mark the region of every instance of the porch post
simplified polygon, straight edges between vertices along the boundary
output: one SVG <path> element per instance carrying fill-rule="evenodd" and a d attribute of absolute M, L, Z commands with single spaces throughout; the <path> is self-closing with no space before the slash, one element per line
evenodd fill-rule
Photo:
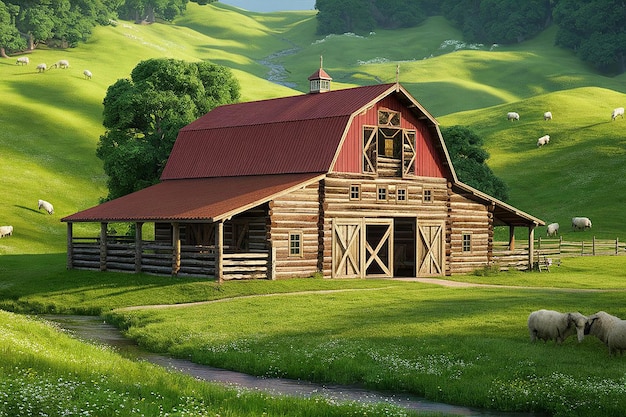
<path fill-rule="evenodd" d="M 534 224 L 530 226 L 529 227 L 529 234 L 528 236 L 529 248 L 528 263 L 529 261 L 528 270 L 530 271 L 532 270 L 534 263 L 534 232 L 535 226 Z"/>
<path fill-rule="evenodd" d="M 69 269 L 73 269 L 73 223 L 68 221 L 67 226 L 67 261 L 66 268 Z"/>
<path fill-rule="evenodd" d="M 223 221 L 217 222 L 217 226 L 215 234 L 215 277 L 219 283 L 223 283 L 223 257 L 224 253 L 223 248 L 223 233 L 224 235 L 223 226 Z"/>
<path fill-rule="evenodd" d="M 180 228 L 179 223 L 173 223 L 173 234 L 172 241 L 173 245 L 172 268 L 172 275 L 177 276 L 179 272 L 180 268 L 181 247 L 180 236 Z"/>
<path fill-rule="evenodd" d="M 104 222 L 101 222 L 100 239 L 100 271 L 106 271 L 107 269 L 106 262 L 107 264 L 107 231 L 108 223 Z"/>
<path fill-rule="evenodd" d="M 515 228 L 514 226 L 509 226 L 509 249 L 510 251 L 514 251 L 515 249 L 515 236 L 514 232 Z"/>
<path fill-rule="evenodd" d="M 142 245 L 142 230 L 143 222 L 136 222 L 135 225 L 135 273 L 140 273 L 142 264 L 142 254 L 143 250 Z"/>

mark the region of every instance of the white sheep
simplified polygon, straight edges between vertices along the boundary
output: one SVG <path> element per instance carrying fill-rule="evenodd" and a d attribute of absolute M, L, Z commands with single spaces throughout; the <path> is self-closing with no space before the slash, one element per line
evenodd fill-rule
<path fill-rule="evenodd" d="M 617 107 L 619 108 L 615 108 L 612 112 L 611 118 L 614 120 L 618 117 L 616 116 L 621 116 L 622 120 L 624 117 L 624 108 L 622 107 Z"/>
<path fill-rule="evenodd" d="M 16 64 L 23 65 L 28 65 L 29 63 L 29 58 L 27 57 L 18 57 L 17 60 Z"/>
<path fill-rule="evenodd" d="M 555 236 L 558 234 L 559 228 L 559 223 L 552 223 L 547 226 L 547 236 Z"/>
<path fill-rule="evenodd" d="M 550 139 L 550 136 L 548 135 L 544 135 L 537 140 L 537 147 L 541 147 L 549 143 Z"/>
<path fill-rule="evenodd" d="M 578 312 L 573 312 L 563 313 L 556 311 L 543 309 L 530 313 L 528 320 L 528 326 L 531 342 L 535 342 L 538 338 L 544 341 L 553 340 L 557 343 L 560 344 L 572 335 L 576 333 L 578 342 L 582 342 L 584 338 L 586 326 L 588 321 L 587 317 Z"/>
<path fill-rule="evenodd" d="M 53 205 L 50 203 L 46 201 L 42 200 L 38 200 L 38 209 L 44 208 L 48 213 L 49 214 L 53 214 L 54 212 Z"/>
<path fill-rule="evenodd" d="M 37 68 L 38 72 L 45 72 L 47 68 L 47 65 L 44 63 L 40 63 L 42 64 L 37 65 L 36 70 Z"/>
<path fill-rule="evenodd" d="M 572 228 L 578 230 L 584 230 L 592 227 L 592 224 L 589 218 L 585 217 L 573 217 L 572 220 Z"/>
<path fill-rule="evenodd" d="M 85 79 L 90 79 L 92 78 L 92 74 L 90 70 L 85 69 L 83 72 Z"/>
<path fill-rule="evenodd" d="M 65 69 L 70 67 L 69 62 L 66 60 L 60 60 L 51 66 L 51 68 L 60 68 Z"/>
<path fill-rule="evenodd" d="M 552 113 L 550 111 L 546 111 L 548 112 L 545 112 L 543 118 L 544 116 L 544 121 L 551 120 L 552 120 Z"/>
<path fill-rule="evenodd" d="M 520 117 L 518 113 L 516 112 L 508 112 L 507 114 L 507 118 L 509 121 L 512 120 L 519 120 Z"/>
<path fill-rule="evenodd" d="M 13 232 L 13 226 L 0 226 L 0 238 L 7 236 L 11 236 Z"/>
<path fill-rule="evenodd" d="M 611 355 L 615 352 L 621 355 L 626 348 L 626 321 L 602 311 L 600 311 L 588 317 L 585 329 L 585 334 L 591 334 L 595 336 L 608 346 L 609 351 L 609 355 Z"/>

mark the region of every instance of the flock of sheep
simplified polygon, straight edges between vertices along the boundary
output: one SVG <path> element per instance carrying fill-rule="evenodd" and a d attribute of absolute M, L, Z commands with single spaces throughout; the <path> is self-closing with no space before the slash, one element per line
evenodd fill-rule
<path fill-rule="evenodd" d="M 70 67 L 69 60 L 60 60 L 53 64 L 48 68 L 47 64 L 45 63 L 38 64 L 36 68 L 38 72 L 44 72 L 49 69 L 56 68 L 66 69 Z M 28 65 L 30 61 L 28 57 L 18 57 L 16 64 L 21 65 Z M 85 69 L 83 72 L 85 79 L 92 79 L 92 74 L 90 70 Z"/>
<path fill-rule="evenodd" d="M 617 352 L 621 355 L 626 349 L 626 321 L 602 311 L 587 317 L 578 312 L 561 313 L 557 311 L 543 309 L 530 313 L 528 320 L 528 326 L 531 342 L 541 339 L 545 342 L 552 340 L 559 345 L 569 337 L 576 334 L 579 343 L 583 341 L 585 335 L 593 335 L 607 345 L 610 356 Z"/>
<path fill-rule="evenodd" d="M 38 210 L 44 209 L 50 215 L 54 213 L 54 209 L 52 204 L 44 200 L 39 199 L 41 200 L 38 200 Z M 6 225 L 4 226 L 0 226 L 0 238 L 2 238 L 6 236 L 12 236 L 14 227 L 10 225 Z"/>
<path fill-rule="evenodd" d="M 573 217 L 571 223 L 573 230 L 584 230 L 589 229 L 593 226 L 591 220 L 587 217 Z M 557 223 L 552 223 L 547 226 L 547 236 L 555 236 L 558 234 L 560 225 Z"/>

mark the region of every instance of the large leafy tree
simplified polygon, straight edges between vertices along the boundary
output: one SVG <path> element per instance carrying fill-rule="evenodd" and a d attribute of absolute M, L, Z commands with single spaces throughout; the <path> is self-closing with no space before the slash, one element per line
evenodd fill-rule
<path fill-rule="evenodd" d="M 489 156 L 488 152 L 482 148 L 483 140 L 474 131 L 467 127 L 457 125 L 441 129 L 451 160 L 459 180 L 485 193 L 504 201 L 508 200 L 508 188 L 504 181 L 496 176 L 486 163 Z"/>
<path fill-rule="evenodd" d="M 0 56 L 7 58 L 6 54 L 7 50 L 12 51 L 20 50 L 25 48 L 26 44 L 24 40 L 21 36 L 15 25 L 15 18 L 19 12 L 19 6 L 13 5 L 8 5 L 1 1 L 0 2 Z"/>
<path fill-rule="evenodd" d="M 219 105 L 234 102 L 239 99 L 239 84 L 228 68 L 205 62 L 190 63 L 172 59 L 152 59 L 140 62 L 133 70 L 130 79 L 121 79 L 109 87 L 104 100 L 104 117 L 103 124 L 107 131 L 100 137 L 96 155 L 103 160 L 105 172 L 108 176 L 109 199 L 113 199 L 157 183 L 171 150 L 179 129 Z"/>
<path fill-rule="evenodd" d="M 553 9 L 554 20 L 559 26 L 556 38 L 557 45 L 575 50 L 578 56 L 584 61 L 590 63 L 602 71 L 622 73 L 626 71 L 626 4 L 620 0 L 559 0 Z"/>

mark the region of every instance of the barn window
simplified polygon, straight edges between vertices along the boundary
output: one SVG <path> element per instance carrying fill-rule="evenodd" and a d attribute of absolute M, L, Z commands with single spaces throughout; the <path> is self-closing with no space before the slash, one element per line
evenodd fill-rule
<path fill-rule="evenodd" d="M 289 232 L 289 256 L 302 256 L 302 233 L 298 232 Z"/>
<path fill-rule="evenodd" d="M 424 189 L 423 192 L 423 201 L 427 203 L 433 202 L 432 201 L 432 190 L 428 189 Z"/>
<path fill-rule="evenodd" d="M 469 233 L 463 233 L 462 238 L 462 251 L 465 252 L 470 252 L 471 250 L 471 234 Z"/>
<path fill-rule="evenodd" d="M 398 202 L 406 202 L 408 197 L 407 194 L 407 189 L 404 187 L 397 187 L 396 192 L 396 198 Z"/>
<path fill-rule="evenodd" d="M 350 186 L 350 200 L 360 200 L 361 196 L 360 189 L 360 185 L 356 184 L 354 184 Z"/>
<path fill-rule="evenodd" d="M 386 186 L 378 186 L 377 189 L 377 200 L 380 201 L 387 201 L 387 199 L 388 191 Z"/>
<path fill-rule="evenodd" d="M 400 126 L 400 113 L 396 111 L 386 110 L 379 110 L 378 115 L 378 124 L 382 126 Z"/>

